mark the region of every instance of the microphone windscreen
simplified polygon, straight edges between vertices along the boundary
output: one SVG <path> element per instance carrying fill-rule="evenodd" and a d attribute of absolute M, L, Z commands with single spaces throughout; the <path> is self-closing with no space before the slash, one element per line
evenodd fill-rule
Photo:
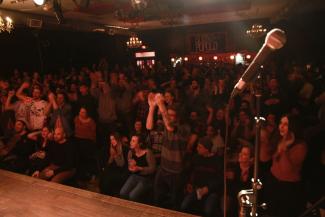
<path fill-rule="evenodd" d="M 286 35 L 284 31 L 276 28 L 277 29 L 272 29 L 267 35 L 265 39 L 265 42 L 266 46 L 267 46 L 273 50 L 276 50 L 282 48 L 286 42 Z"/>

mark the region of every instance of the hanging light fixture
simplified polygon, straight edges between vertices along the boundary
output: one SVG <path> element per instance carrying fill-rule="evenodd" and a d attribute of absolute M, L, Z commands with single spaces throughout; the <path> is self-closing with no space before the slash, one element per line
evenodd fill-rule
<path fill-rule="evenodd" d="M 34 3 L 38 6 L 43 6 L 46 2 L 46 0 L 33 0 Z"/>
<path fill-rule="evenodd" d="M 14 28 L 13 21 L 10 17 L 6 17 L 4 20 L 0 15 L 0 34 L 1 32 L 5 32 L 5 31 L 9 33 L 11 33 L 11 32 Z"/>
<path fill-rule="evenodd" d="M 267 29 L 262 27 L 264 26 L 260 24 L 253 24 L 251 28 L 246 31 L 246 34 L 251 37 L 253 38 L 257 38 L 262 36 L 262 35 L 266 34 L 267 30 Z"/>
<path fill-rule="evenodd" d="M 129 38 L 129 41 L 126 42 L 128 48 L 137 48 L 141 46 L 142 46 L 142 41 L 140 40 L 139 39 L 137 36 L 134 35 Z"/>

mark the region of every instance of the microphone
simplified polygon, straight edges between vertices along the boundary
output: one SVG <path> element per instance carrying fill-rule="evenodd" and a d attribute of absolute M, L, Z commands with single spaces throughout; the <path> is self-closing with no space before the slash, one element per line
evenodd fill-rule
<path fill-rule="evenodd" d="M 234 87 L 234 88 L 231 94 L 231 98 L 235 97 L 237 94 L 243 90 L 247 82 L 254 80 L 258 73 L 257 71 L 268 56 L 268 55 L 274 51 L 283 47 L 286 42 L 286 36 L 284 31 L 280 29 L 275 28 L 268 32 L 266 36 L 265 41 L 262 47 L 257 54 L 251 63 L 245 71 L 242 76 Z"/>

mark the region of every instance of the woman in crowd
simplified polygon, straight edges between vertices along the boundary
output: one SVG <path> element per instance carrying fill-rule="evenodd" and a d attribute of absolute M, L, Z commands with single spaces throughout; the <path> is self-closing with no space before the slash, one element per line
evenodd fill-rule
<path fill-rule="evenodd" d="M 112 133 L 109 137 L 109 144 L 106 151 L 104 152 L 108 154 L 104 158 L 105 163 L 104 167 L 100 181 L 100 192 L 109 195 L 114 196 L 118 195 L 119 191 L 126 180 L 128 175 L 128 172 L 126 159 L 127 151 L 128 151 L 126 147 L 122 145 L 122 140 L 118 133 Z"/>
<path fill-rule="evenodd" d="M 47 164 L 46 150 L 49 143 L 49 142 L 53 140 L 53 134 L 48 127 L 43 127 L 41 131 L 39 131 L 28 134 L 28 138 L 34 141 L 35 148 L 35 152 L 29 156 L 30 164 L 29 173 L 33 175 L 34 171 L 43 169 Z"/>
<path fill-rule="evenodd" d="M 155 158 L 152 152 L 148 149 L 143 146 L 143 142 L 138 135 L 132 135 L 130 143 L 130 150 L 128 154 L 128 168 L 131 174 L 123 186 L 120 192 L 120 196 L 125 199 L 128 199 L 134 201 L 140 201 L 145 193 L 151 188 L 153 179 L 153 175 L 156 169 L 156 165 Z"/>
<path fill-rule="evenodd" d="M 301 170 L 307 151 L 307 146 L 302 138 L 302 132 L 299 123 L 295 117 L 288 115 L 284 115 L 280 120 L 278 128 L 278 132 L 271 142 L 276 144 L 276 149 L 272 156 L 272 164 L 269 176 L 266 178 L 264 186 L 264 198 L 263 202 L 267 202 L 268 207 L 267 212 L 268 214 L 279 217 L 295 217 L 302 213 L 305 208 L 305 200 L 301 178 Z"/>
<path fill-rule="evenodd" d="M 88 111 L 85 107 L 81 107 L 78 116 L 75 117 L 74 121 L 75 135 L 75 139 L 77 144 L 78 150 L 78 154 L 79 168 L 78 175 L 84 178 L 90 178 L 90 176 L 96 174 L 96 169 L 97 162 L 94 162 L 94 156 L 96 152 L 96 124 L 94 120 L 88 115 Z"/>

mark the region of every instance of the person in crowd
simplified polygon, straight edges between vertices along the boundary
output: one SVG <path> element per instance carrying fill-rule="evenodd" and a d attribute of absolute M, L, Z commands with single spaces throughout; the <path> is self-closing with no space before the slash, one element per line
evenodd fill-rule
<path fill-rule="evenodd" d="M 268 90 L 264 96 L 263 97 L 263 103 L 262 108 L 264 112 L 271 112 L 275 114 L 278 118 L 283 112 L 281 111 L 286 111 L 288 108 L 288 103 L 286 102 L 284 93 L 281 92 L 279 88 L 279 84 L 277 79 L 276 78 L 272 78 L 268 83 Z"/>
<path fill-rule="evenodd" d="M 210 97 L 214 107 L 219 107 L 224 105 L 227 101 L 229 97 L 229 91 L 227 88 L 226 84 L 226 80 L 224 78 L 220 78 L 218 79 L 213 79 L 211 87 L 212 85 L 211 91 L 209 97 Z"/>
<path fill-rule="evenodd" d="M 48 158 L 47 159 L 46 153 L 47 147 L 50 142 L 53 141 L 53 132 L 50 131 L 49 127 L 45 126 L 46 127 L 43 127 L 41 131 L 36 131 L 28 134 L 28 138 L 33 141 L 34 141 L 34 151 L 29 157 L 29 169 L 28 174 L 33 174 L 36 170 L 40 170 L 46 166 Z"/>
<path fill-rule="evenodd" d="M 186 92 L 186 108 L 187 110 L 194 109 L 198 111 L 199 113 L 203 113 L 205 106 L 204 106 L 206 103 L 206 98 L 203 94 L 201 90 L 200 84 L 198 80 L 196 79 L 192 79 L 191 85 L 188 88 Z"/>
<path fill-rule="evenodd" d="M 278 132 L 271 142 L 276 144 L 276 149 L 272 156 L 272 164 L 269 176 L 266 178 L 263 191 L 263 198 L 268 205 L 267 213 L 279 217 L 290 217 L 299 216 L 305 208 L 305 200 L 301 177 L 301 171 L 303 163 L 307 153 L 307 146 L 302 137 L 303 135 L 299 121 L 294 117 L 289 115 L 285 115 L 281 117 L 278 129 Z"/>
<path fill-rule="evenodd" d="M 69 103 L 66 102 L 66 98 L 64 93 L 60 91 L 59 91 L 56 97 L 53 93 L 49 93 L 48 98 L 50 103 L 51 103 L 53 110 L 52 114 L 50 116 L 50 120 L 49 125 L 52 129 L 59 128 L 63 128 L 67 137 L 71 137 L 73 135 L 72 124 L 72 118 L 71 120 L 72 112 L 72 108 Z"/>
<path fill-rule="evenodd" d="M 28 116 L 28 112 L 26 104 L 24 103 L 20 100 L 14 102 L 14 103 L 12 102 L 15 97 L 15 90 L 10 90 L 8 93 L 6 102 L 4 107 L 7 111 L 9 110 L 14 111 L 15 115 L 15 119 L 17 120 L 21 119 L 25 119 L 26 120 Z"/>
<path fill-rule="evenodd" d="M 129 174 L 127 166 L 127 159 L 128 147 L 123 146 L 121 138 L 118 133 L 111 133 L 109 137 L 109 145 L 107 146 L 107 150 L 105 150 L 105 155 L 103 158 L 104 162 L 104 167 L 101 175 L 100 184 L 100 189 L 101 193 L 106 194 L 111 196 L 115 196 L 119 195 L 119 192 L 122 186 L 125 182 Z"/>
<path fill-rule="evenodd" d="M 95 120 L 97 120 L 97 102 L 95 98 L 91 95 L 90 94 L 89 87 L 85 80 L 84 82 L 83 82 L 80 84 L 79 89 L 80 95 L 79 93 L 78 98 L 75 105 L 76 105 L 76 112 L 79 112 L 82 107 L 87 107 L 88 109 L 88 115 Z"/>
<path fill-rule="evenodd" d="M 32 97 L 27 96 L 22 92 L 26 89 L 30 87 L 30 85 L 28 82 L 24 82 L 21 86 L 16 93 L 17 98 L 23 102 L 27 108 L 27 117 L 28 127 L 31 131 L 38 130 L 42 129 L 46 122 L 47 117 L 50 111 L 51 105 L 51 104 L 46 101 L 41 99 L 42 93 L 42 92 L 39 86 L 33 86 L 32 89 Z"/>
<path fill-rule="evenodd" d="M 10 105 L 13 105 L 12 108 L 8 107 L 8 103 L 10 104 L 11 98 L 15 95 L 15 91 L 13 90 L 9 90 L 8 92 L 4 90 L 0 91 L 0 135 L 7 139 L 11 137 L 14 133 L 14 126 L 15 120 L 22 119 L 26 119 L 26 115 L 19 116 L 15 111 L 15 109 L 19 108 L 19 103 L 16 102 Z"/>
<path fill-rule="evenodd" d="M 228 202 L 227 211 L 229 215 L 234 217 L 238 215 L 238 201 L 237 197 L 238 193 L 242 190 L 247 190 L 252 188 L 252 184 L 251 179 L 253 176 L 254 169 L 253 165 L 254 159 L 253 151 L 251 146 L 243 145 L 240 149 L 238 155 L 237 161 L 227 175 L 228 187 Z"/>
<path fill-rule="evenodd" d="M 146 193 L 148 193 L 152 186 L 153 178 L 154 173 L 156 169 L 156 164 L 155 159 L 150 149 L 145 148 L 142 140 L 139 135 L 132 135 L 130 143 L 130 150 L 128 154 L 128 168 L 130 173 L 129 177 L 121 189 L 120 194 L 121 198 L 128 199 L 134 201 L 140 201 Z"/>
<path fill-rule="evenodd" d="M 32 175 L 33 177 L 47 180 L 58 183 L 63 183 L 73 177 L 76 171 L 75 158 L 75 150 L 72 143 L 67 139 L 65 134 L 63 128 L 56 128 L 54 132 L 54 142 L 48 143 L 46 154 L 48 158 L 48 163 L 44 169 L 40 170 L 36 170 Z"/>
<path fill-rule="evenodd" d="M 95 74 L 91 74 L 91 79 L 92 83 L 91 88 L 91 93 L 98 101 L 98 124 L 97 122 L 98 128 L 97 128 L 99 144 L 104 145 L 106 142 L 106 136 L 115 131 L 116 130 L 117 112 L 116 108 L 117 104 L 116 99 L 116 95 L 114 92 L 114 90 L 109 83 L 105 82 L 104 80 L 100 80 L 100 77 L 98 73 L 93 73 Z"/>
<path fill-rule="evenodd" d="M 157 166 L 160 166 L 161 152 L 163 140 L 164 125 L 163 120 L 159 119 L 157 119 L 153 129 L 149 131 L 146 141 L 146 144 L 148 144 L 148 149 L 149 147 L 152 151 L 155 157 Z"/>
<path fill-rule="evenodd" d="M 80 107 L 79 115 L 75 117 L 74 123 L 74 127 L 75 131 L 74 136 L 77 146 L 78 150 L 78 160 L 79 164 L 78 169 L 79 169 L 78 173 L 81 177 L 88 178 L 93 175 L 97 174 L 97 162 L 95 161 L 96 157 L 95 156 L 97 151 L 96 140 L 96 124 L 94 120 L 88 115 L 88 110 L 84 107 Z"/>
<path fill-rule="evenodd" d="M 186 148 L 190 133 L 190 129 L 187 125 L 181 124 L 177 121 L 177 111 L 173 108 L 166 109 L 163 96 L 160 94 L 156 94 L 150 93 L 148 97 L 149 109 L 146 126 L 148 130 L 153 129 L 154 117 L 154 113 L 157 106 L 158 107 L 163 119 L 165 128 L 163 135 L 163 142 L 162 146 L 160 167 L 156 173 L 154 187 L 154 196 L 155 204 L 164 207 L 170 207 L 174 209 L 178 209 L 182 195 L 182 189 L 184 181 L 183 172 L 184 172 Z"/>
<path fill-rule="evenodd" d="M 188 183 L 186 187 L 186 194 L 184 199 L 181 204 L 181 210 L 187 212 L 192 212 L 206 216 L 216 216 L 218 210 L 216 204 L 220 203 L 219 199 L 223 191 L 222 188 L 223 178 L 222 180 L 223 170 L 223 163 L 222 159 L 217 157 L 211 150 L 213 144 L 209 137 L 202 137 L 198 143 L 197 150 L 197 154 L 194 155 L 192 161 L 190 176 Z M 196 212 L 194 211 L 203 210 L 200 212 Z"/>
<path fill-rule="evenodd" d="M 164 95 L 164 97 L 166 104 L 167 109 L 169 107 L 175 107 L 179 109 L 181 109 L 180 106 L 180 104 L 178 103 L 174 92 L 173 89 L 166 89 Z"/>
<path fill-rule="evenodd" d="M 137 135 L 141 137 L 142 138 L 146 138 L 148 134 L 147 130 L 144 128 L 141 120 L 135 120 L 134 127 L 133 131 L 132 131 L 131 135 Z"/>
<path fill-rule="evenodd" d="M 136 113 L 135 117 L 136 119 L 141 121 L 145 121 L 145 120 L 147 116 L 149 107 L 147 101 L 148 94 L 148 90 L 143 88 L 144 89 L 139 90 L 136 95 L 135 95 L 133 99 L 133 103 L 136 107 L 136 109 L 135 113 Z"/>
<path fill-rule="evenodd" d="M 121 124 L 120 129 L 122 131 L 127 135 L 132 131 L 133 123 L 132 111 L 133 107 L 132 101 L 133 97 L 134 94 L 129 81 L 125 74 L 126 73 L 119 73 L 117 91 L 117 108 L 118 116 L 120 124 Z"/>
<path fill-rule="evenodd" d="M 231 132 L 231 147 L 234 151 L 238 151 L 239 147 L 235 147 L 238 145 L 251 144 L 252 141 L 254 137 L 254 125 L 252 120 L 251 119 L 247 110 L 240 110 L 238 116 L 238 121 L 235 117 L 234 121 L 234 125 L 233 128 Z"/>
<path fill-rule="evenodd" d="M 224 153 L 224 149 L 225 145 L 224 138 L 222 137 L 220 129 L 219 128 L 216 132 L 215 128 L 211 125 L 208 125 L 206 129 L 206 131 L 205 135 L 211 139 L 212 145 L 211 152 L 217 155 L 218 156 L 222 156 Z"/>
<path fill-rule="evenodd" d="M 6 169 L 15 172 L 21 173 L 25 174 L 28 168 L 29 157 L 34 151 L 34 147 L 30 139 L 27 138 L 28 133 L 27 128 L 26 121 L 21 119 L 16 121 L 14 129 L 15 129 L 15 133 L 8 141 L 3 147 L 0 147 L 0 168 Z"/>

